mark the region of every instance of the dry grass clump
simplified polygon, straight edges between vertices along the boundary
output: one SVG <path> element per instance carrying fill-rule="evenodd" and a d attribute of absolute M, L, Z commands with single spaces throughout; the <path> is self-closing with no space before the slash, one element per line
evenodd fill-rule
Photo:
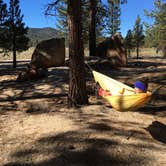
<path fill-rule="evenodd" d="M 24 51 L 19 53 L 18 51 L 17 56 L 17 60 L 27 59 L 31 59 L 31 56 L 34 50 L 34 47 L 30 47 L 28 50 Z M 0 60 L 12 60 L 12 52 L 9 52 L 9 54 L 4 56 L 1 52 L 0 56 Z"/>

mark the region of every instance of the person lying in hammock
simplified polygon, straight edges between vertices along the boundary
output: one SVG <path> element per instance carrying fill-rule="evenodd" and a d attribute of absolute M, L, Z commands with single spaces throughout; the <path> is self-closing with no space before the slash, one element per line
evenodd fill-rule
<path fill-rule="evenodd" d="M 148 80 L 147 78 L 143 78 L 140 80 L 135 82 L 134 85 L 134 92 L 135 94 L 140 93 L 146 93 L 148 86 Z M 104 90 L 99 84 L 99 83 L 96 84 L 97 88 L 97 94 L 98 92 L 97 96 L 110 96 L 112 95 L 110 91 L 108 90 Z M 125 90 L 124 87 L 119 93 L 119 95 L 123 95 L 123 94 Z"/>
<path fill-rule="evenodd" d="M 136 94 L 139 93 L 146 93 L 148 88 L 148 78 L 144 78 L 146 77 L 142 78 L 141 80 L 135 82 L 134 85 L 134 89 Z"/>

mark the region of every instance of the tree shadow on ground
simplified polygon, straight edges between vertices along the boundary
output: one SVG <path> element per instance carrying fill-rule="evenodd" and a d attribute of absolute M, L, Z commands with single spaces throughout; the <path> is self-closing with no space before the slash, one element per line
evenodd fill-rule
<path fill-rule="evenodd" d="M 14 74 L 16 75 L 21 71 L 25 70 L 26 65 L 31 61 L 29 60 L 22 60 L 20 61 L 17 62 L 17 67 L 15 70 L 12 65 L 12 61 L 0 61 L 0 76 L 8 75 L 12 75 Z"/>
<path fill-rule="evenodd" d="M 149 159 L 148 157 L 141 154 L 137 155 L 132 154 L 130 157 L 122 152 L 117 153 L 116 146 L 121 144 L 116 141 L 110 139 L 92 138 L 88 138 L 87 136 L 89 133 L 77 131 L 72 131 L 70 132 L 62 133 L 57 135 L 48 137 L 44 137 L 40 139 L 36 142 L 36 149 L 32 149 L 18 150 L 17 152 L 13 153 L 12 157 L 17 161 L 15 162 L 11 162 L 3 166 L 31 166 L 29 165 L 38 166 L 79 166 L 77 165 L 84 166 L 111 166 L 109 165 L 116 166 L 123 166 L 132 165 L 136 166 L 147 163 Z M 36 163 L 30 159 L 34 155 L 35 157 L 48 155 L 51 154 L 51 156 L 49 159 L 42 161 Z M 40 150 L 38 149 L 40 146 Z"/>
<path fill-rule="evenodd" d="M 46 99 L 48 101 L 48 105 L 53 103 L 54 101 L 54 106 L 56 109 L 56 103 L 58 106 L 62 103 L 61 107 L 63 107 L 65 101 L 66 104 L 67 96 L 67 92 L 66 87 L 68 80 L 68 69 L 66 68 L 50 68 L 49 71 L 49 76 L 46 78 L 34 81 L 35 80 L 24 82 L 17 82 L 14 80 L 2 80 L 0 83 L 0 92 L 1 90 L 0 102 L 1 110 L 8 111 L 14 111 L 18 110 L 19 105 L 24 104 L 29 104 L 27 111 L 28 113 L 32 112 L 33 113 L 41 113 L 48 112 L 49 106 L 48 107 L 48 108 L 39 105 L 43 105 L 41 104 L 43 103 L 38 100 Z M 30 101 L 36 101 L 36 104 L 30 104 L 29 100 Z M 13 74 L 14 70 L 9 72 Z M 64 100 L 65 96 L 66 100 Z M 18 104 L 16 103 L 19 102 Z M 35 107 L 33 106 L 36 105 Z"/>
<path fill-rule="evenodd" d="M 18 97 L 16 96 L 12 99 L 15 100 L 17 100 L 17 97 L 19 101 L 21 97 L 22 98 L 26 98 L 26 94 L 24 97 L 24 94 L 32 92 L 31 93 L 31 94 L 28 98 L 27 96 L 28 100 L 30 97 L 35 98 L 35 96 L 41 98 L 41 96 L 46 97 L 43 95 L 47 95 L 48 93 L 46 92 L 50 91 L 51 92 L 55 90 L 55 88 L 58 88 L 62 90 L 63 91 L 65 91 L 63 87 L 63 86 L 68 80 L 68 70 L 66 69 L 51 68 L 49 72 L 50 74 L 48 77 L 43 80 L 41 80 L 33 81 L 35 80 L 23 82 L 17 82 L 13 80 L 7 80 L 1 81 L 1 88 L 0 86 L 1 91 L 9 89 L 9 88 L 13 90 L 22 90 L 22 91 Z M 47 85 L 49 89 L 46 89 L 46 90 L 41 86 L 43 85 Z M 41 91 L 42 92 L 37 92 L 37 91 Z M 0 100 L 2 100 L 1 98 Z M 4 98 L 3 100 L 5 100 Z M 6 99 L 7 101 L 7 98 Z"/>
<path fill-rule="evenodd" d="M 138 128 L 139 124 L 135 122 L 115 121 L 108 118 L 106 113 L 101 114 L 101 110 L 97 110 L 99 111 L 94 114 L 94 110 L 90 110 L 86 112 L 80 108 L 72 112 L 68 111 L 64 112 L 65 116 L 70 119 L 72 118 L 76 126 L 79 126 L 79 130 L 73 130 L 61 133 L 53 134 L 48 136 L 44 136 L 36 140 L 26 147 L 22 146 L 16 149 L 16 151 L 11 153 L 11 160 L 3 166 L 6 166 L 69 166 L 111 166 L 123 166 L 134 165 L 132 166 L 148 165 L 149 161 L 153 162 L 153 156 L 146 154 L 146 150 L 158 151 L 162 150 L 154 145 L 153 144 L 152 140 L 145 135 L 144 130 L 139 131 L 129 128 L 132 126 L 134 129 L 134 126 Z M 137 144 L 130 142 L 126 142 L 132 138 L 138 140 Z M 118 136 L 120 140 L 125 138 L 125 142 L 122 142 L 116 139 Z M 136 154 L 132 152 L 136 150 Z M 125 128 L 120 128 L 123 126 Z"/>
<path fill-rule="evenodd" d="M 166 110 L 166 106 L 161 106 L 151 105 L 149 104 L 141 108 L 138 108 L 140 109 L 136 111 L 140 111 L 138 112 L 148 114 L 157 115 L 157 113 L 161 112 L 165 112 Z"/>
<path fill-rule="evenodd" d="M 16 150 L 18 151 L 12 153 L 12 161 L 4 166 L 15 166 L 13 165 L 22 166 L 26 165 L 41 166 L 54 166 L 52 165 L 61 166 L 100 166 L 102 165 L 107 166 L 111 165 L 116 166 L 123 166 L 132 165 L 136 166 L 143 165 L 147 165 L 148 162 L 153 160 L 153 157 L 145 154 L 146 150 L 152 150 L 157 151 L 162 150 L 157 147 L 153 145 L 152 140 L 145 135 L 144 131 L 138 131 L 130 128 L 134 126 L 138 128 L 139 124 L 135 122 L 115 121 L 112 120 L 107 117 L 107 113 L 102 113 L 101 115 L 101 110 L 96 111 L 94 115 L 94 110 L 90 110 L 85 112 L 80 108 L 72 112 L 68 111 L 64 112 L 65 116 L 70 119 L 72 118 L 76 126 L 80 126 L 79 130 L 70 131 L 49 136 L 42 137 L 37 140 L 31 144 L 27 149 L 23 147 Z M 112 139 L 118 137 L 122 139 L 129 140 L 132 138 L 139 140 L 137 144 L 130 142 L 125 142 L 123 143 L 117 139 Z M 35 158 L 39 157 L 41 161 L 35 162 Z M 134 149 L 138 150 L 136 154 L 132 153 Z M 50 155 L 52 156 L 44 160 L 44 156 L 48 156 Z M 125 153 L 125 152 L 129 148 L 129 152 Z M 120 127 L 123 125 L 124 129 Z M 132 155 L 130 155 L 130 149 L 131 151 Z M 38 156 L 42 156 L 41 158 Z"/>
<path fill-rule="evenodd" d="M 134 67 L 132 68 L 141 67 L 146 67 L 153 66 L 154 67 L 165 66 L 165 64 L 164 63 L 156 62 L 149 62 L 145 61 L 147 62 L 138 60 L 134 62 L 128 62 L 127 67 Z"/>

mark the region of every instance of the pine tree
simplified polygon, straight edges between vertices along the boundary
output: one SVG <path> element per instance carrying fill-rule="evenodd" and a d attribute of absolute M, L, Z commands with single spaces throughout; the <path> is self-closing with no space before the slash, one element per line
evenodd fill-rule
<path fill-rule="evenodd" d="M 100 43 L 100 39 L 104 37 L 103 32 L 105 31 L 106 25 L 106 17 L 108 16 L 107 11 L 107 9 L 105 5 L 104 6 L 100 0 L 89 0 L 89 5 L 87 9 L 88 12 L 89 10 L 89 23 L 88 21 L 89 27 L 89 55 L 91 56 L 95 56 L 96 52 L 96 43 Z M 86 23 L 85 26 L 87 25 Z"/>
<path fill-rule="evenodd" d="M 69 85 L 68 106 L 71 107 L 79 105 L 88 104 L 88 99 L 86 89 L 85 74 L 84 55 L 83 45 L 82 34 L 82 18 L 81 16 L 82 12 L 81 8 L 82 4 L 81 5 L 81 0 L 68 0 L 68 16 L 69 36 Z"/>
<path fill-rule="evenodd" d="M 95 0 L 90 0 L 90 3 L 89 8 L 90 6 L 89 14 L 90 18 L 89 29 L 89 55 L 91 56 L 95 56 L 96 52 L 96 19 L 97 5 L 97 1 Z"/>
<path fill-rule="evenodd" d="M 155 5 L 155 9 L 150 12 L 146 11 L 145 10 L 145 14 L 149 17 L 154 19 L 154 24 L 152 25 L 146 24 L 146 35 L 145 42 L 146 40 L 146 45 L 149 46 L 157 47 L 158 49 L 166 47 L 166 3 L 165 3 L 161 0 L 155 0 L 154 5 Z M 166 52 L 165 55 L 166 57 Z"/>
<path fill-rule="evenodd" d="M 103 38 L 103 32 L 105 31 L 106 25 L 107 9 L 105 5 L 103 4 L 101 0 L 83 0 L 87 2 L 85 4 L 84 2 L 83 9 L 83 29 L 84 41 L 85 45 L 89 40 L 89 46 L 90 54 L 88 55 L 92 56 L 95 55 L 95 51 L 96 43 L 101 39 L 99 38 Z"/>
<path fill-rule="evenodd" d="M 5 48 L 13 52 L 13 66 L 15 69 L 16 65 L 16 51 L 18 51 L 20 52 L 24 50 L 28 49 L 28 44 L 29 40 L 26 36 L 28 29 L 23 22 L 23 15 L 21 15 L 21 12 L 19 4 L 19 0 L 10 0 L 8 13 L 8 17 L 9 17 L 6 23 L 6 27 L 8 28 L 8 43 L 10 44 L 8 48 Z"/>
<path fill-rule="evenodd" d="M 67 32 L 68 33 L 67 18 L 67 0 L 61 0 L 63 1 L 59 2 L 57 8 L 56 7 L 57 13 L 57 20 L 58 24 L 56 26 L 58 31 L 59 30 L 61 32 L 61 36 L 64 37 L 66 37 Z"/>
<path fill-rule="evenodd" d="M 120 30 L 120 14 L 121 16 L 120 9 L 120 5 L 118 1 L 118 3 L 113 1 L 114 0 L 108 0 L 109 8 L 109 13 L 110 19 L 109 17 L 110 21 L 108 24 L 109 26 L 109 32 L 112 36 L 113 35 Z"/>
<path fill-rule="evenodd" d="M 113 35 L 117 32 L 119 32 L 120 28 L 121 20 L 120 22 L 121 11 L 120 4 L 128 3 L 127 2 L 127 0 L 107 0 L 108 2 L 108 20 L 107 18 L 108 26 L 108 33 L 112 35 Z"/>
<path fill-rule="evenodd" d="M 66 37 L 67 32 L 68 34 L 67 17 L 67 0 L 60 0 L 55 6 L 55 1 L 47 5 L 47 7 L 45 11 L 45 14 L 51 16 L 56 16 L 57 22 L 56 26 L 58 30 L 62 32 L 62 36 Z M 96 18 L 95 16 L 96 22 L 96 38 L 101 37 L 105 28 L 106 24 L 105 23 L 105 19 L 107 15 L 107 11 L 105 5 L 99 0 L 95 0 L 96 2 Z M 90 0 L 81 0 L 82 4 L 82 16 L 83 24 L 82 22 L 83 30 L 82 28 L 83 34 L 83 36 L 84 44 L 87 45 L 89 38 L 89 33 L 90 15 L 89 17 L 90 6 L 89 4 Z"/>
<path fill-rule="evenodd" d="M 6 3 L 3 2 L 3 0 L 0 0 L 0 23 L 1 29 L 3 25 L 7 16 L 7 7 Z"/>
<path fill-rule="evenodd" d="M 125 47 L 127 51 L 127 55 L 130 56 L 131 54 L 130 55 L 131 51 L 132 47 L 133 49 L 133 38 L 132 31 L 130 30 L 128 30 L 127 34 L 124 41 Z"/>
<path fill-rule="evenodd" d="M 7 38 L 6 35 L 6 31 L 7 29 L 5 27 L 5 23 L 7 19 L 7 4 L 5 3 L 1 0 L 0 1 L 0 49 L 3 49 L 1 50 L 0 51 L 4 52 L 4 46 L 5 48 L 7 41 L 6 43 Z"/>
<path fill-rule="evenodd" d="M 135 47 L 136 47 L 137 59 L 139 58 L 139 47 L 143 44 L 145 36 L 144 37 L 143 30 L 143 25 L 141 24 L 141 20 L 139 16 L 139 14 L 136 19 L 133 32 L 133 36 Z"/>
<path fill-rule="evenodd" d="M 63 13 L 67 20 L 68 25 L 69 53 L 69 87 L 68 102 L 68 106 L 71 107 L 79 105 L 88 104 L 88 98 L 86 90 L 85 72 L 84 55 L 83 39 L 82 34 L 83 34 L 82 23 L 82 10 L 83 4 L 82 6 L 81 0 L 73 0 L 63 1 L 57 0 L 47 5 L 47 7 L 44 14 L 48 15 L 57 16 L 57 9 L 61 2 L 66 3 L 67 7 L 67 12 Z M 62 22 L 65 23 L 66 25 L 66 22 Z"/>

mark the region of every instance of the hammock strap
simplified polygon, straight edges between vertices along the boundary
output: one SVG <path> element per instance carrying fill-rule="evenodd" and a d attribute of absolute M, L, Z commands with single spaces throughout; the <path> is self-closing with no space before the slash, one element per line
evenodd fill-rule
<path fill-rule="evenodd" d="M 164 85 L 160 85 L 158 86 L 152 91 L 152 95 L 154 95 L 157 91 L 163 87 L 164 87 Z"/>
<path fill-rule="evenodd" d="M 84 62 L 86 64 L 84 65 L 88 65 L 86 66 L 91 70 L 89 71 L 93 72 L 93 70 L 90 66 L 89 64 Z"/>

